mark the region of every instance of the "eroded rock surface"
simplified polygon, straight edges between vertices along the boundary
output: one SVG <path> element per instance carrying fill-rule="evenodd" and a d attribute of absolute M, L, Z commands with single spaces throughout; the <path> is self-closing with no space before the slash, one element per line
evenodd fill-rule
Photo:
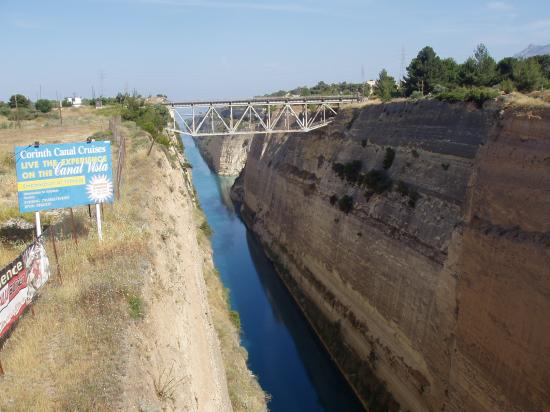
<path fill-rule="evenodd" d="M 343 111 L 331 126 L 308 134 L 254 136 L 236 197 L 243 200 L 242 215 L 248 226 L 256 233 L 273 260 L 277 270 L 365 403 L 380 405 L 390 410 L 435 411 L 547 411 L 550 404 L 550 187 L 550 110 L 490 109 L 480 110 L 472 106 L 431 101 L 377 105 Z M 396 154 L 390 167 L 383 168 L 389 147 Z"/>
<path fill-rule="evenodd" d="M 201 153 L 212 170 L 221 175 L 234 176 L 239 175 L 245 164 L 251 140 L 251 136 L 241 135 L 235 135 L 233 136 L 208 136 L 195 138 L 195 142 Z"/>

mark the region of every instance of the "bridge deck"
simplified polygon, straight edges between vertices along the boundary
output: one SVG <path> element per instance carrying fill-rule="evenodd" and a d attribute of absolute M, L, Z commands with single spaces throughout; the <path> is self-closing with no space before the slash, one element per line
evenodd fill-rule
<path fill-rule="evenodd" d="M 297 97 L 268 97 L 247 99 L 229 100 L 216 100 L 173 102 L 167 102 L 163 105 L 174 107 L 212 106 L 237 106 L 260 105 L 296 104 L 306 104 L 325 103 L 329 104 L 348 103 L 360 102 L 363 99 L 360 97 L 349 95 L 343 96 L 319 96 Z"/>

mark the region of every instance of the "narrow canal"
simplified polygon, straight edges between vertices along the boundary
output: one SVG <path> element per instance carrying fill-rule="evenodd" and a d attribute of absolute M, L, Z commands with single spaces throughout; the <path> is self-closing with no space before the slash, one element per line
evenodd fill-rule
<path fill-rule="evenodd" d="M 193 165 L 193 182 L 210 226 L 213 230 L 212 243 L 215 264 L 220 273 L 224 285 L 231 290 L 231 306 L 240 313 L 242 332 L 242 342 L 249 354 L 249 366 L 258 377 L 262 387 L 272 398 L 268 407 L 272 412 L 347 411 L 363 411 L 362 407 L 316 336 L 280 279 L 258 243 L 237 216 L 229 198 L 229 192 L 233 179 L 213 174 L 201 156 L 192 138 L 185 136 L 183 140 L 187 160 Z"/>

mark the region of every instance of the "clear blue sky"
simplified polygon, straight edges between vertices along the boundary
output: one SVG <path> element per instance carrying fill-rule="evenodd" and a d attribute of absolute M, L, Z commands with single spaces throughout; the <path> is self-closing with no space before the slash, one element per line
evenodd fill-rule
<path fill-rule="evenodd" d="M 0 66 L 0 99 L 4 100 L 15 92 L 21 92 L 35 100 L 42 84 L 42 97 L 55 98 L 55 94 L 90 96 L 93 85 L 97 94 L 101 88 L 100 73 L 104 73 L 103 94 L 112 95 L 119 91 L 136 89 L 143 94 L 165 93 L 171 99 L 189 99 L 246 97 L 302 85 L 313 85 L 319 80 L 361 82 L 361 67 L 364 66 L 365 79 L 374 78 L 383 66 L 394 76 L 399 76 L 402 47 L 405 51 L 406 63 L 425 45 L 431 45 L 439 55 L 463 61 L 481 41 L 496 59 L 512 55 L 531 44 L 550 44 L 550 0 L 499 1 L 469 0 L 458 1 L 282 0 L 74 0 L 67 1 L 45 0 L 0 0 L 0 26 L 2 30 L 2 58 Z"/>

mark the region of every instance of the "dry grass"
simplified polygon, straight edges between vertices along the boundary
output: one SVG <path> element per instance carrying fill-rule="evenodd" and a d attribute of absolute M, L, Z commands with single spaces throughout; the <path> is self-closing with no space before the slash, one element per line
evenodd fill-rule
<path fill-rule="evenodd" d="M 535 92 L 527 95 L 520 93 L 515 92 L 500 97 L 499 100 L 503 103 L 505 107 L 510 107 L 543 108 L 550 107 L 550 92 Z"/>
<path fill-rule="evenodd" d="M 203 230 L 199 230 L 199 243 L 204 256 L 203 270 L 207 287 L 209 304 L 211 309 L 215 328 L 220 342 L 228 386 L 229 394 L 234 411 L 266 411 L 268 398 L 261 388 L 256 378 L 247 367 L 248 352 L 240 345 L 240 334 L 236 313 L 229 308 L 229 291 L 222 283 L 218 272 L 214 267 L 211 257 L 212 252 L 209 237 Z M 196 208 L 196 220 L 198 229 L 202 228 L 206 220 L 202 211 Z"/>
<path fill-rule="evenodd" d="M 75 212 L 80 227 L 84 227 L 88 235 L 80 237 L 78 247 L 67 233 L 57 243 L 63 282 L 58 274 L 51 242 L 47 242 L 48 254 L 53 275 L 35 306 L 35 316 L 24 315 L 0 352 L 5 374 L 1 382 L 9 388 L 0 395 L 0 410 L 110 410 L 115 409 L 123 367 L 125 347 L 125 331 L 135 320 L 136 301 L 140 296 L 144 272 L 148 270 L 149 254 L 147 239 L 138 223 L 130 217 L 136 215 L 139 201 L 136 197 L 142 191 L 132 190 L 132 176 L 128 175 L 127 182 L 129 195 L 114 204 L 104 208 L 104 241 L 99 244 L 95 229 L 87 214 L 87 208 L 80 208 Z M 1 187 L 2 201 L 0 215 L 1 220 L 17 215 L 16 198 L 8 196 L 14 188 L 12 171 L 2 168 L 1 179 L 10 183 Z M 5 264 L 24 248 L 23 244 L 3 244 L 0 250 L 0 265 Z M 83 129 L 91 126 L 81 119 Z M 0 153 L 0 160 L 6 157 L 6 151 Z M 140 304 L 139 311 L 147 310 Z"/>
<path fill-rule="evenodd" d="M 63 284 L 58 273 L 51 242 L 47 242 L 52 277 L 35 304 L 35 316 L 24 314 L 0 352 L 5 375 L 1 380 L 7 389 L 0 394 L 0 410 L 79 410 L 116 410 L 127 357 L 127 334 L 130 326 L 142 320 L 148 309 L 142 298 L 144 275 L 150 271 L 152 252 L 146 228 L 153 222 L 147 222 L 140 207 L 148 193 L 142 189 L 149 183 L 147 170 L 153 165 L 147 154 L 149 137 L 132 123 L 124 122 L 122 131 L 129 139 L 122 200 L 104 208 L 104 241 L 99 244 L 93 221 L 87 217 L 87 208 L 77 208 L 76 216 L 80 234 L 78 246 L 72 240 L 66 215 L 50 214 L 51 221 L 57 222 L 58 248 Z M 232 404 L 236 411 L 266 411 L 264 394 L 246 364 L 247 353 L 240 345 L 239 334 L 231 318 L 227 294 L 212 264 L 209 240 L 200 230 L 200 243 L 205 255 L 205 274 L 214 323 L 220 340 Z M 15 175 L 9 155 L 16 144 L 23 144 L 37 137 L 44 142 L 80 140 L 104 128 L 108 119 L 98 120 L 93 112 L 89 118 L 74 111 L 74 124 L 69 127 L 34 128 L 25 126 L 21 131 L 0 129 L 0 222 L 18 215 L 15 191 Z M 152 381 L 158 398 L 171 399 L 183 380 L 168 369 L 159 371 Z M 0 244 L 0 267 L 10 261 L 26 246 L 22 243 Z M 204 223 L 204 216 L 197 214 L 197 227 Z M 112 159 L 116 162 L 117 155 L 115 147 Z"/>

